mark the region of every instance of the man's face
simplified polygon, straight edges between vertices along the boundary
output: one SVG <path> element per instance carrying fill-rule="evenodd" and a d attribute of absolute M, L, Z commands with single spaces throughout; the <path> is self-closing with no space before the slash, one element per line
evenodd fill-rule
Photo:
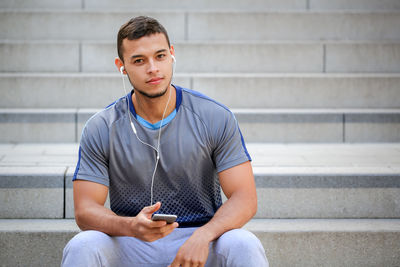
<path fill-rule="evenodd" d="M 164 95 L 171 81 L 172 75 L 172 59 L 170 55 L 174 53 L 173 48 L 169 48 L 167 40 L 164 34 L 158 33 L 135 40 L 124 39 L 122 43 L 125 69 L 128 75 L 130 81 L 136 92 L 150 98 L 155 98 Z"/>

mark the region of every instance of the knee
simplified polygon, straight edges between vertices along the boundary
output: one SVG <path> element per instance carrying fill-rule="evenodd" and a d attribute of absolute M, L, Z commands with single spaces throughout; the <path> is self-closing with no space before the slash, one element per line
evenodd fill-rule
<path fill-rule="evenodd" d="M 109 236 L 101 232 L 97 231 L 90 230 L 88 231 L 84 231 L 79 233 L 72 238 L 67 244 L 64 249 L 63 254 L 63 262 L 67 258 L 72 257 L 76 259 L 84 257 L 95 257 L 102 249 L 106 247 L 107 239 L 109 239 Z"/>
<path fill-rule="evenodd" d="M 223 234 L 218 240 L 215 248 L 217 253 L 225 256 L 228 262 L 234 262 L 238 263 L 241 262 L 250 264 L 246 266 L 268 266 L 268 262 L 265 253 L 265 251 L 259 239 L 252 233 L 246 230 L 240 229 L 234 229 Z M 240 265 L 231 265 L 234 266 L 243 266 L 239 264 Z M 253 263 L 257 265 L 254 265 L 249 263 Z"/>
<path fill-rule="evenodd" d="M 222 235 L 218 241 L 223 247 L 227 247 L 231 250 L 235 250 L 239 251 L 243 253 L 245 251 L 252 251 L 256 250 L 263 249 L 262 245 L 258 238 L 252 233 L 248 231 L 241 229 L 235 229 L 230 231 L 229 231 Z"/>

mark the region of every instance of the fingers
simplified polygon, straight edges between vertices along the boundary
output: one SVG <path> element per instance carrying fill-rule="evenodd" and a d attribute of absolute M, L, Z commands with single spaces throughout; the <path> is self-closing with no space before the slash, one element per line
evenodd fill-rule
<path fill-rule="evenodd" d="M 177 260 L 167 267 L 201 267 L 205 266 L 205 264 L 197 262 L 189 261 L 182 260 L 182 261 Z"/>
<path fill-rule="evenodd" d="M 175 228 L 176 227 L 171 227 L 169 224 L 167 227 L 161 228 L 157 230 L 155 229 L 151 231 L 147 231 L 143 236 L 143 240 L 148 242 L 152 242 L 156 240 L 160 239 L 170 234 Z"/>
<path fill-rule="evenodd" d="M 178 227 L 178 223 L 168 224 L 164 221 L 159 221 L 161 222 L 157 222 L 157 224 L 161 223 L 161 225 L 148 225 L 148 232 L 155 233 L 160 233 L 171 232 L 176 228 Z"/>
<path fill-rule="evenodd" d="M 207 260 L 209 252 L 209 247 L 210 241 L 204 240 L 200 236 L 196 235 L 192 235 L 180 248 L 173 261 L 170 266 L 175 267 L 183 266 L 184 267 L 189 266 L 191 267 L 204 266 Z"/>
<path fill-rule="evenodd" d="M 144 241 L 151 242 L 157 240 L 166 236 L 170 234 L 174 229 L 178 227 L 178 223 L 168 224 L 164 221 L 159 221 L 155 222 L 145 218 L 140 222 L 140 224 L 135 227 L 136 231 L 136 237 Z"/>
<path fill-rule="evenodd" d="M 143 208 L 141 212 L 135 217 L 133 221 L 132 228 L 133 236 L 138 238 L 144 241 L 151 242 L 157 240 L 166 236 L 172 232 L 176 228 L 179 226 L 176 222 L 169 224 L 165 221 L 155 221 L 151 220 L 151 215 L 155 212 L 159 210 L 161 206 L 160 202 L 155 203 L 157 204 Z"/>
<path fill-rule="evenodd" d="M 179 266 L 186 267 L 193 267 L 204 266 L 208 256 L 208 254 L 203 257 L 202 255 L 201 257 L 201 252 L 197 251 L 197 254 L 195 251 L 191 251 L 196 254 L 191 255 L 189 251 L 188 254 L 183 254 L 179 251 L 174 260 L 171 264 L 170 266 L 173 267 L 181 267 Z"/>
<path fill-rule="evenodd" d="M 165 221 L 152 221 L 151 219 L 147 219 L 149 220 L 145 223 L 149 223 L 147 225 L 148 228 L 160 228 L 168 225 L 167 224 Z"/>
<path fill-rule="evenodd" d="M 170 228 L 174 229 L 178 227 L 180 225 L 176 222 L 169 224 L 165 221 L 153 221 L 150 219 L 145 223 L 149 223 L 147 225 L 148 228 L 164 228 L 162 227 Z"/>
<path fill-rule="evenodd" d="M 141 212 L 145 213 L 146 215 L 150 215 L 157 211 L 161 208 L 161 203 L 159 202 L 155 203 L 154 205 L 150 206 L 144 207 Z"/>

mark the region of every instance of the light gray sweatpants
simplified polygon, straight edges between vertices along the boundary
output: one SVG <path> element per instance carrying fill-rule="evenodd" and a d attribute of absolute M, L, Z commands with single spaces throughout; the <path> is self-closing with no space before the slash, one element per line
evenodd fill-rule
<path fill-rule="evenodd" d="M 71 239 L 64 249 L 61 267 L 77 267 L 108 266 L 112 267 L 127 266 L 150 266 L 165 267 L 172 263 L 178 250 L 197 228 L 177 228 L 170 234 L 163 238 L 153 242 L 145 242 L 132 237 L 113 237 L 98 231 L 85 231 L 81 232 Z M 237 229 L 226 232 L 218 239 L 210 244 L 209 256 L 206 265 L 207 267 L 230 266 L 262 267 L 269 265 L 262 245 L 258 238 L 248 231 L 241 229 Z"/>

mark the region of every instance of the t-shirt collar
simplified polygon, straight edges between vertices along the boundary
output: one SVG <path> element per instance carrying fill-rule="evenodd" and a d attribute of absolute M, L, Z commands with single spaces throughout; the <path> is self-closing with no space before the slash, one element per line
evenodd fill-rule
<path fill-rule="evenodd" d="M 182 88 L 178 86 L 171 84 L 176 90 L 176 109 L 175 107 L 176 113 L 177 113 L 182 102 Z M 128 102 L 130 102 L 129 105 L 130 111 L 135 118 L 137 119 L 137 115 L 132 101 L 132 96 L 134 92 L 133 88 L 132 91 L 129 93 L 128 93 L 126 97 Z"/>

